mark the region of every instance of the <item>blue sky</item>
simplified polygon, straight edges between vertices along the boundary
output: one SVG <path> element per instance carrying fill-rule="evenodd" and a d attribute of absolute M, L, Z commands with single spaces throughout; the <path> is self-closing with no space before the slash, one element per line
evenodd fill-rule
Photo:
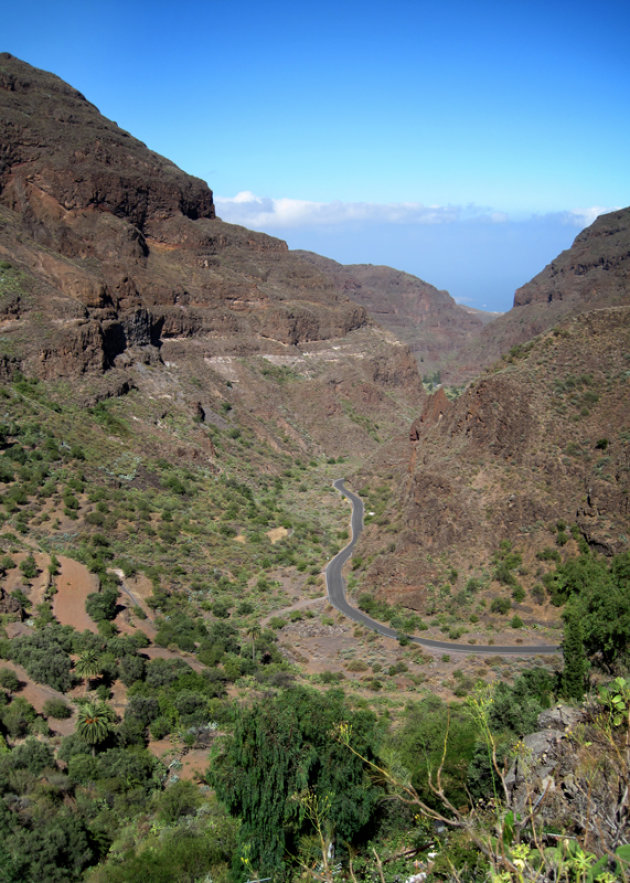
<path fill-rule="evenodd" d="M 536 274 L 600 212 L 630 204 L 630 50 L 630 4 L 616 0 L 596 6 L 593 2 L 426 0 L 283 2 L 211 0 L 182 3 L 54 0 L 24 0 L 3 10 L 3 50 L 55 73 L 83 92 L 104 114 L 213 188 L 219 216 L 287 239 L 290 247 L 311 249 L 345 263 L 389 264 L 449 290 L 458 301 L 486 309 L 509 309 L 515 288 Z"/>

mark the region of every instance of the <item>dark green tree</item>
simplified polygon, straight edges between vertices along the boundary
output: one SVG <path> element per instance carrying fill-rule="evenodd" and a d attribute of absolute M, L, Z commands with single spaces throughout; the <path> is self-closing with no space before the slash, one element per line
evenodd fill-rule
<path fill-rule="evenodd" d="M 468 766 L 473 755 L 478 733 L 473 721 L 461 705 L 450 706 L 435 696 L 410 705 L 406 708 L 403 722 L 396 735 L 396 750 L 401 763 L 409 771 L 412 783 L 423 799 L 431 805 L 436 802 L 429 786 L 429 780 L 435 781 L 437 769 L 442 762 L 442 780 L 447 796 L 457 804 L 463 804 L 467 802 L 466 781 Z"/>
<path fill-rule="evenodd" d="M 32 552 L 30 552 L 25 559 L 21 562 L 20 567 L 25 581 L 28 582 L 36 576 L 38 571 L 36 563 Z"/>
<path fill-rule="evenodd" d="M 20 738 L 24 736 L 28 733 L 29 729 L 36 719 L 37 713 L 31 704 L 21 696 L 16 696 L 11 703 L 2 710 L 1 718 L 5 728 L 12 738 Z"/>
<path fill-rule="evenodd" d="M 578 701 L 582 700 L 586 689 L 589 665 L 585 649 L 581 616 L 577 615 L 573 605 L 569 605 L 565 613 L 565 619 L 564 636 L 562 646 L 564 661 L 564 666 L 561 678 L 562 695 L 566 698 Z"/>
<path fill-rule="evenodd" d="M 212 775 L 218 795 L 232 814 L 242 819 L 239 837 L 240 848 L 234 863 L 235 874 L 239 879 L 246 871 L 240 860 L 243 850 L 247 850 L 248 866 L 261 876 L 272 876 L 275 881 L 285 880 L 288 873 L 287 855 L 297 855 L 299 836 L 310 828 L 303 805 L 296 797 L 309 789 L 327 803 L 329 822 L 338 841 L 352 842 L 362 835 L 375 813 L 378 789 L 366 779 L 361 760 L 349 752 L 331 736 L 334 728 L 340 722 L 351 723 L 354 741 L 363 756 L 372 756 L 375 736 L 373 714 L 366 712 L 350 712 L 340 691 L 331 691 L 323 695 L 298 688 L 293 688 L 238 713 L 234 733 L 225 753 L 216 763 Z"/>
<path fill-rule="evenodd" d="M 16 639 L 11 642 L 12 659 L 25 666 L 30 676 L 38 682 L 47 684 L 57 690 L 65 692 L 73 687 L 73 681 L 71 673 L 71 658 L 68 651 L 68 638 L 63 627 L 53 625 Z"/>
<path fill-rule="evenodd" d="M 619 663 L 625 663 L 630 653 L 630 555 L 626 553 L 615 557 L 611 562 L 604 558 L 587 552 L 574 559 L 569 559 L 558 567 L 555 572 L 546 574 L 543 578 L 554 604 L 566 603 L 571 615 L 580 620 L 585 651 L 588 658 L 593 664 L 612 672 Z"/>
<path fill-rule="evenodd" d="M 115 618 L 117 606 L 118 590 L 114 588 L 106 588 L 100 591 L 92 593 L 88 595 L 85 603 L 85 609 L 88 614 L 96 623 L 105 620 L 111 620 Z"/>
<path fill-rule="evenodd" d="M 15 693 L 19 689 L 20 683 L 17 676 L 13 670 L 5 667 L 5 668 L 0 669 L 0 687 L 4 688 L 9 694 Z"/>
<path fill-rule="evenodd" d="M 627 659 L 630 648 L 630 581 L 622 565 L 616 570 L 614 561 L 612 567 L 600 570 L 598 577 L 593 579 L 571 603 L 574 608 L 576 617 L 581 620 L 586 654 L 596 663 L 610 672 L 614 670 L 616 663 Z"/>

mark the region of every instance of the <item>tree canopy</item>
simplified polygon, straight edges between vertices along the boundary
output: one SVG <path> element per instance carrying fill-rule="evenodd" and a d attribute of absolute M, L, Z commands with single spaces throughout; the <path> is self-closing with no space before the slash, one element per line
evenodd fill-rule
<path fill-rule="evenodd" d="M 324 695 L 300 688 L 292 688 L 272 698 L 261 701 L 252 708 L 239 710 L 233 734 L 222 757 L 218 759 L 213 772 L 213 782 L 221 799 L 232 814 L 241 818 L 236 868 L 244 857 L 243 874 L 248 867 L 264 877 L 272 873 L 274 880 L 285 879 L 287 854 L 296 854 L 299 835 L 309 830 L 303 803 L 298 798 L 308 790 L 326 804 L 328 817 L 326 821 L 339 842 L 351 842 L 364 831 L 375 814 L 378 789 L 366 779 L 362 762 L 334 739 L 332 734 L 337 723 L 346 722 L 352 726 L 354 743 L 364 756 L 372 756 L 375 742 L 375 717 L 369 712 L 351 712 L 340 691 L 330 691 Z"/>

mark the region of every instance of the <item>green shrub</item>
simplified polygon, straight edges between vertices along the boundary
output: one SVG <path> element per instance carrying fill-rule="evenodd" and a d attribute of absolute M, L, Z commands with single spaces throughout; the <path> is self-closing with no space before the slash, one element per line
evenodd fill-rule
<path fill-rule="evenodd" d="M 106 620 L 112 620 L 116 617 L 117 608 L 118 590 L 113 588 L 108 588 L 97 592 L 91 593 L 87 596 L 85 604 L 85 609 L 88 615 L 97 623 Z"/>
<path fill-rule="evenodd" d="M 22 697 L 18 696 L 13 699 L 11 703 L 2 710 L 1 719 L 4 726 L 9 734 L 13 738 L 21 738 L 28 734 L 37 717 L 36 709 Z"/>
<path fill-rule="evenodd" d="M 546 593 L 544 587 L 540 584 L 535 584 L 531 590 L 531 595 L 533 599 L 536 603 L 541 604 L 545 601 Z"/>
<path fill-rule="evenodd" d="M 546 547 L 544 549 L 536 553 L 536 558 L 541 561 L 547 561 L 552 560 L 558 562 L 560 561 L 560 555 L 556 548 Z"/>
<path fill-rule="evenodd" d="M 61 699 L 54 697 L 47 700 L 46 701 L 43 708 L 44 716 L 56 719 L 66 719 L 72 716 L 72 709 Z"/>
<path fill-rule="evenodd" d="M 496 597 L 491 601 L 490 611 L 493 613 L 503 614 L 501 615 L 507 614 L 510 609 L 511 605 L 510 601 L 508 599 L 501 597 Z"/>
<path fill-rule="evenodd" d="M 362 660 L 354 659 L 356 660 L 350 660 L 345 666 L 348 671 L 353 672 L 360 672 L 368 670 L 368 665 Z"/>
<path fill-rule="evenodd" d="M 157 812 L 160 819 L 167 824 L 173 824 L 183 817 L 194 815 L 201 802 L 202 798 L 198 788 L 193 782 L 182 780 L 170 784 L 158 800 Z"/>
<path fill-rule="evenodd" d="M 126 654 L 120 658 L 118 665 L 119 676 L 125 686 L 130 686 L 137 681 L 143 680 L 146 672 L 146 663 L 144 659 L 138 655 Z"/>
<path fill-rule="evenodd" d="M 20 569 L 25 579 L 28 580 L 34 579 L 38 572 L 36 563 L 32 553 L 29 553 L 27 557 L 20 565 Z"/>
<path fill-rule="evenodd" d="M 0 669 L 0 686 L 10 693 L 14 693 L 19 689 L 20 683 L 16 674 L 11 668 L 4 668 Z"/>
<path fill-rule="evenodd" d="M 164 739 L 171 731 L 171 725 L 166 717 L 157 717 L 149 726 L 149 731 L 153 739 L 158 740 Z"/>
<path fill-rule="evenodd" d="M 48 685 L 61 692 L 67 692 L 73 685 L 73 678 L 71 672 L 72 662 L 69 652 L 71 645 L 66 631 L 61 627 L 52 625 L 24 636 L 14 639 L 11 646 L 11 653 L 14 660 L 25 667 L 30 677 L 37 681 Z"/>
<path fill-rule="evenodd" d="M 27 770 L 35 776 L 40 775 L 44 769 L 54 767 L 54 754 L 50 745 L 41 742 L 32 736 L 29 736 L 23 743 L 14 747 L 8 758 L 10 765 L 13 769 L 20 769 Z"/>

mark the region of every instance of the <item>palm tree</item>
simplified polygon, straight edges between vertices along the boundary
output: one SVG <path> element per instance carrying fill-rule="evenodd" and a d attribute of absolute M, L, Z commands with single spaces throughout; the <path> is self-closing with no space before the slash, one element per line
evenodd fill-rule
<path fill-rule="evenodd" d="M 102 700 L 92 700 L 84 699 L 79 701 L 79 711 L 76 728 L 76 732 L 86 743 L 92 747 L 92 755 L 95 756 L 96 746 L 105 741 L 111 731 L 115 715 L 113 709 Z"/>
<path fill-rule="evenodd" d="M 89 681 L 100 673 L 99 656 L 95 650 L 91 649 L 85 651 L 77 660 L 74 667 L 76 674 L 85 681 L 85 693 L 87 693 Z"/>
<path fill-rule="evenodd" d="M 252 659 L 254 662 L 255 656 L 255 652 L 256 640 L 260 637 L 261 633 L 261 629 L 258 624 L 254 624 L 247 629 L 247 634 L 251 636 L 252 640 Z"/>

